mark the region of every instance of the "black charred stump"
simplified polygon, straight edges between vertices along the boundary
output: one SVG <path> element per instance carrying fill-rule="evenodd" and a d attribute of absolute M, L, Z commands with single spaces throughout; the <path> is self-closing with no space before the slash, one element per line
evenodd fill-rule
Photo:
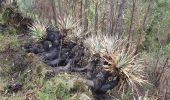
<path fill-rule="evenodd" d="M 7 92 L 17 92 L 22 89 L 23 85 L 20 83 L 16 83 L 14 84 L 8 85 L 6 89 L 7 89 Z"/>
<path fill-rule="evenodd" d="M 27 48 L 25 48 L 27 52 L 28 51 L 37 54 L 41 56 L 43 62 L 50 66 L 54 68 L 55 70 L 51 72 L 48 72 L 47 75 L 49 77 L 54 76 L 56 72 L 73 72 L 86 73 L 87 79 L 88 80 L 87 84 L 91 89 L 94 95 L 98 96 L 99 95 L 104 94 L 109 90 L 113 89 L 118 83 L 119 82 L 119 78 L 118 75 L 114 75 L 114 76 L 108 72 L 104 70 L 103 65 L 104 64 L 99 54 L 96 54 L 92 56 L 94 57 L 90 57 L 85 53 L 86 49 L 83 45 L 83 43 L 75 43 L 71 41 L 65 39 L 65 36 L 63 35 L 56 29 L 47 28 L 46 33 L 47 31 L 47 34 L 45 38 L 38 44 L 42 46 L 41 50 L 39 50 L 40 48 L 36 46 L 30 46 Z M 110 77 L 112 78 L 110 81 Z"/>

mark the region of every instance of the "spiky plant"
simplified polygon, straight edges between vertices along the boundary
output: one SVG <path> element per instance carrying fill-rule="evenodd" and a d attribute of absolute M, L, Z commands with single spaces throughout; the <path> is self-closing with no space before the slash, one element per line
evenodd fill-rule
<path fill-rule="evenodd" d="M 58 26 L 60 30 L 62 33 L 66 33 L 67 34 L 66 37 L 70 40 L 76 42 L 74 41 L 82 40 L 82 38 L 84 38 L 85 34 L 86 36 L 89 31 L 84 32 L 86 31 L 85 30 L 83 26 L 81 26 L 79 22 L 80 22 L 80 20 L 76 21 L 74 21 L 75 17 L 74 19 L 71 15 L 66 15 L 62 17 L 60 16 L 58 20 Z"/>
<path fill-rule="evenodd" d="M 34 22 L 32 26 L 29 27 L 31 33 L 34 40 L 35 39 L 37 41 L 39 41 L 43 39 L 45 37 L 46 33 L 46 25 L 38 20 Z"/>
<path fill-rule="evenodd" d="M 128 83 L 128 85 L 132 88 L 132 92 L 138 92 L 137 89 L 137 85 L 142 85 L 145 83 L 147 83 L 147 81 L 145 78 L 146 74 L 144 72 L 144 66 L 142 66 L 142 60 L 137 57 L 139 56 L 135 55 L 135 51 L 134 47 L 131 47 L 127 48 L 127 43 L 126 39 L 116 39 L 112 36 L 104 35 L 96 35 L 98 36 L 92 35 L 91 37 L 87 38 L 84 42 L 84 43 L 89 49 L 92 53 L 93 54 L 98 53 L 102 57 L 104 61 L 108 62 L 108 64 L 107 65 L 103 65 L 104 69 L 109 72 L 114 74 L 117 69 L 118 69 L 122 84 L 120 87 L 120 89 L 126 85 L 122 83 Z"/>
<path fill-rule="evenodd" d="M 73 24 L 74 24 L 72 16 L 66 16 L 62 17 L 60 16 L 58 20 L 59 29 L 64 30 L 69 30 L 73 28 Z"/>
<path fill-rule="evenodd" d="M 90 32 L 88 31 L 84 31 L 84 27 L 77 25 L 76 27 L 71 30 L 67 33 L 67 37 L 69 40 L 74 41 L 80 43 L 80 41 L 84 41 L 82 40 L 86 38 L 84 37 Z"/>

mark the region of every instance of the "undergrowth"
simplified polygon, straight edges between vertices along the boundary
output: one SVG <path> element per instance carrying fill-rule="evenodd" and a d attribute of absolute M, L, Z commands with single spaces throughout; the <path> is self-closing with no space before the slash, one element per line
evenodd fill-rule
<path fill-rule="evenodd" d="M 47 71 L 51 71 L 48 66 L 41 62 L 40 58 L 36 57 L 35 55 L 30 53 L 26 54 L 22 48 L 22 47 L 20 43 L 22 42 L 19 40 L 17 35 L 12 35 L 6 34 L 4 35 L 0 34 L 0 40 L 5 42 L 1 42 L 0 45 L 1 49 L 0 60 L 0 98 L 4 100 L 4 99 L 13 100 L 23 100 L 27 99 L 32 100 L 38 99 L 39 100 L 70 100 L 71 97 L 74 100 L 75 98 L 79 98 L 82 96 L 81 95 L 87 98 L 90 98 L 90 94 L 88 90 L 87 86 L 83 85 L 83 87 L 81 81 L 78 85 L 76 82 L 76 75 L 73 75 L 62 73 L 52 78 L 46 78 L 46 75 Z M 8 88 L 9 85 L 16 84 L 14 83 L 18 83 L 22 84 L 22 88 L 20 91 L 16 92 L 10 92 Z"/>

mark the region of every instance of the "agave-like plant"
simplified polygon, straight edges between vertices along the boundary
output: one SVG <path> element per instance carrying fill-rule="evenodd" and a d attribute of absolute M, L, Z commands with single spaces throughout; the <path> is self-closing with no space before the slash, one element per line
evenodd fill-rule
<path fill-rule="evenodd" d="M 40 41 L 41 40 L 45 37 L 46 33 L 46 24 L 43 24 L 45 23 L 38 21 L 40 20 L 38 20 L 34 22 L 32 26 L 29 27 L 30 31 L 32 34 L 33 39 L 37 40 L 35 41 Z"/>
<path fill-rule="evenodd" d="M 128 85 L 132 88 L 132 92 L 134 92 L 134 90 L 137 90 L 137 85 L 142 85 L 149 82 L 146 79 L 146 74 L 144 71 L 144 67 L 142 64 L 142 60 L 138 58 L 138 55 L 135 55 L 135 51 L 134 47 L 131 47 L 127 48 L 127 39 L 117 39 L 112 36 L 99 34 L 101 35 L 93 35 L 85 40 L 84 43 L 87 48 L 92 52 L 92 54 L 98 53 L 107 63 L 108 61 L 108 65 L 103 65 L 104 69 L 109 72 L 114 74 L 117 69 L 119 69 L 118 70 L 123 82 L 122 83 L 128 83 Z M 122 87 L 125 87 L 125 84 L 120 85 L 120 89 L 122 89 Z M 135 91 L 137 92 L 139 91 Z"/>
<path fill-rule="evenodd" d="M 90 32 L 88 31 L 84 31 L 84 27 L 77 25 L 76 27 L 69 31 L 71 32 L 68 32 L 67 37 L 68 39 L 79 43 L 84 40 L 86 35 Z"/>
<path fill-rule="evenodd" d="M 83 37 L 89 33 L 89 31 L 86 31 L 86 33 L 84 27 L 80 25 L 80 20 L 76 21 L 74 21 L 74 18 L 70 15 L 66 15 L 62 17 L 60 16 L 58 20 L 58 26 L 61 32 L 63 33 L 67 33 L 67 38 L 70 40 L 77 41 L 78 40 L 82 40 L 80 39 L 85 38 Z"/>
<path fill-rule="evenodd" d="M 78 22 L 74 22 L 74 21 L 73 17 L 69 15 L 65 15 L 64 17 L 59 16 L 59 19 L 56 21 L 58 21 L 58 25 L 59 29 L 64 30 L 70 30 L 74 28 L 76 25 L 77 27 Z"/>
<path fill-rule="evenodd" d="M 85 39 L 84 44 L 86 46 L 91 49 L 88 50 L 92 50 L 91 51 L 93 54 L 98 53 L 102 55 L 103 56 L 107 54 L 111 54 L 117 52 L 118 48 L 120 48 L 120 46 L 123 42 L 123 40 L 119 40 L 119 41 L 114 38 L 113 36 L 105 35 L 99 35 L 101 34 L 97 35 L 93 35 L 93 33 L 91 36 Z"/>

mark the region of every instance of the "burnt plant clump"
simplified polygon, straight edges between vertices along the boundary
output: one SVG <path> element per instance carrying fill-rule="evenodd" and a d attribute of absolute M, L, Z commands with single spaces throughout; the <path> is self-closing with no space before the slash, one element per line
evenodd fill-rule
<path fill-rule="evenodd" d="M 22 89 L 23 85 L 19 83 L 15 83 L 15 84 L 8 85 L 6 88 L 7 92 L 16 92 Z"/>
<path fill-rule="evenodd" d="M 90 55 L 90 53 L 88 53 L 88 49 L 85 47 L 83 43 L 77 43 L 67 39 L 66 36 L 56 29 L 47 28 L 46 30 L 46 34 L 44 38 L 34 44 L 28 44 L 24 47 L 26 51 L 26 52 L 31 53 L 37 54 L 42 60 L 44 63 L 56 69 L 55 70 L 53 73 L 53 74 L 57 72 L 71 72 L 86 73 L 87 82 L 86 82 L 89 87 L 90 87 L 94 94 L 104 94 L 109 90 L 113 89 L 118 83 L 119 82 L 119 78 L 118 74 L 116 74 L 114 75 L 104 70 L 103 65 L 106 64 L 99 55 L 99 54 Z"/>

